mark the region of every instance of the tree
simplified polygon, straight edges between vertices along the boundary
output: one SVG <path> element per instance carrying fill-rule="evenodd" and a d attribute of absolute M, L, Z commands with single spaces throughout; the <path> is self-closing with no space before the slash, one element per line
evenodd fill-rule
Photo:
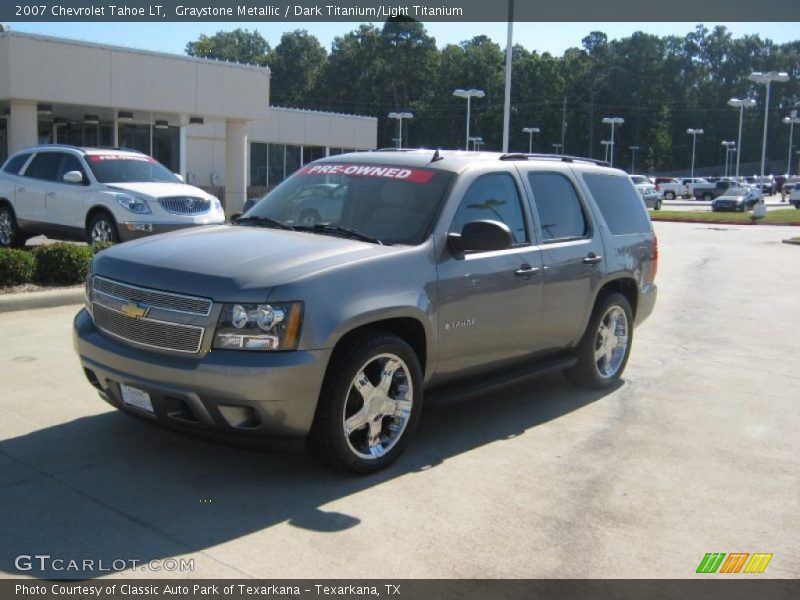
<path fill-rule="evenodd" d="M 271 102 L 278 105 L 293 106 L 313 106 L 318 99 L 318 86 L 327 58 L 327 52 L 316 37 L 302 29 L 282 34 L 281 40 L 270 56 L 269 64 L 271 71 Z"/>
<path fill-rule="evenodd" d="M 211 37 L 201 34 L 198 40 L 188 43 L 185 50 L 188 55 L 205 58 L 212 58 L 262 66 L 268 64 L 271 49 L 269 44 L 257 30 L 251 31 L 241 28 L 231 31 L 219 31 Z"/>

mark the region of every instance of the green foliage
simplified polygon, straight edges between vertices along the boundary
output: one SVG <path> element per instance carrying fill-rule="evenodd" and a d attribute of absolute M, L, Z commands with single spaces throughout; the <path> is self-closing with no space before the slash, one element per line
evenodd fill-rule
<path fill-rule="evenodd" d="M 36 259 L 37 267 L 37 281 L 46 284 L 61 284 L 65 285 L 82 283 L 86 278 L 90 264 L 95 252 L 94 247 L 63 243 L 56 243 L 36 247 L 32 252 Z"/>
<path fill-rule="evenodd" d="M 0 287 L 18 285 L 32 282 L 36 274 L 36 261 L 32 253 L 24 250 L 16 249 L 0 248 Z"/>
<path fill-rule="evenodd" d="M 258 31 L 252 31 L 239 28 L 232 31 L 219 31 L 211 37 L 201 34 L 198 40 L 187 44 L 185 50 L 188 55 L 204 58 L 211 58 L 242 63 L 260 65 L 266 65 L 271 51 L 269 44 Z"/>

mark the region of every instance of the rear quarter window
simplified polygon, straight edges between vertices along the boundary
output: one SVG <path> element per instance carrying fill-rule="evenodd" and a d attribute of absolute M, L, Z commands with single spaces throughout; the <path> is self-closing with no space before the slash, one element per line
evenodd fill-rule
<path fill-rule="evenodd" d="M 650 232 L 651 228 L 650 221 L 642 199 L 627 177 L 622 176 L 586 173 L 583 178 L 612 234 L 619 235 Z"/>
<path fill-rule="evenodd" d="M 4 172 L 16 175 L 18 175 L 21 169 L 25 163 L 31 155 L 30 153 L 25 153 L 14 156 L 7 161 L 3 168 Z"/>

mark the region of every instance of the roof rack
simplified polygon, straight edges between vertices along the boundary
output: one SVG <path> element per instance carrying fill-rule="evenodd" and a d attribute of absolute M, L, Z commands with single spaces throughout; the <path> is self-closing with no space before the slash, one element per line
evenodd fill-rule
<path fill-rule="evenodd" d="M 373 151 L 378 152 L 385 152 L 389 151 L 400 152 L 409 152 L 413 150 L 417 150 L 419 149 L 411 148 L 402 148 L 390 147 L 387 147 L 383 148 L 379 148 Z"/>
<path fill-rule="evenodd" d="M 600 166 L 610 166 L 607 161 L 596 159 L 569 155 L 555 154 L 531 153 L 507 153 L 502 155 L 498 158 L 505 161 L 512 160 L 547 159 L 554 160 L 558 160 L 569 163 L 577 161 L 590 163 Z"/>

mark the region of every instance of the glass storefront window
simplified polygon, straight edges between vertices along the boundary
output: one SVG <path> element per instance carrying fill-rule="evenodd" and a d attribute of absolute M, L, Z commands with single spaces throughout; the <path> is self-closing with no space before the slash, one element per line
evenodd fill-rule
<path fill-rule="evenodd" d="M 286 145 L 285 177 L 287 177 L 300 168 L 300 146 L 290 145 Z"/>
<path fill-rule="evenodd" d="M 173 172 L 178 172 L 180 168 L 179 163 L 179 127 L 174 126 L 170 126 L 164 129 L 153 128 L 153 157 Z"/>
<path fill-rule="evenodd" d="M 285 177 L 285 145 L 281 144 L 269 144 L 268 153 L 268 186 L 275 186 L 282 182 Z"/>
<path fill-rule="evenodd" d="M 267 158 L 268 152 L 268 146 L 264 143 L 250 143 L 250 186 L 267 186 L 267 168 L 268 162 Z"/>

